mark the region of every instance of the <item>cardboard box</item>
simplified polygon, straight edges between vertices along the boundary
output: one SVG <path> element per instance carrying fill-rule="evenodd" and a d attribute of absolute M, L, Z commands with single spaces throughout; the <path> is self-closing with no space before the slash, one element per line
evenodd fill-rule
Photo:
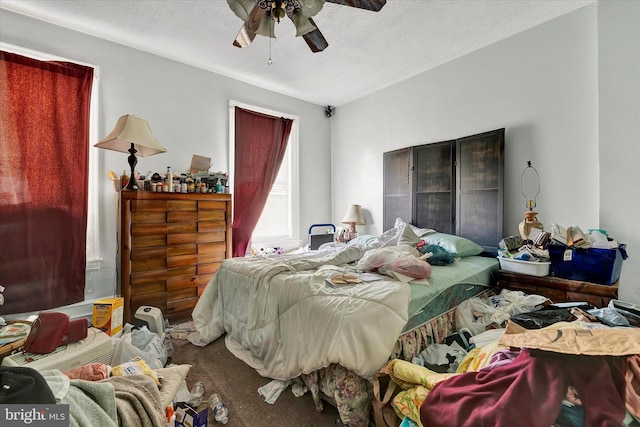
<path fill-rule="evenodd" d="M 109 335 L 112 336 L 116 334 L 122 330 L 123 324 L 124 300 L 122 297 L 117 297 L 113 298 L 105 298 L 95 301 L 93 305 L 92 320 L 93 326 L 100 329 Z"/>
<path fill-rule="evenodd" d="M 572 280 L 582 281 L 605 285 L 611 285 L 618 281 L 621 271 L 623 260 L 627 258 L 626 245 L 620 244 L 616 249 L 584 248 L 570 248 L 561 244 L 549 244 L 547 247 L 550 257 L 552 273 L 554 276 Z"/>
<path fill-rule="evenodd" d="M 175 413 L 176 417 L 175 422 L 175 427 L 207 427 L 208 419 L 208 408 L 206 408 L 200 412 L 183 402 L 179 402 L 175 404 Z"/>

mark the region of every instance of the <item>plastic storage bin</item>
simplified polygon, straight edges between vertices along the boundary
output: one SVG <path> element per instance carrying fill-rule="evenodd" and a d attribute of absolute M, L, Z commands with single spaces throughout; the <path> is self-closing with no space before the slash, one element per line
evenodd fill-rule
<path fill-rule="evenodd" d="M 512 259 L 508 258 L 498 257 L 500 264 L 500 268 L 504 270 L 524 274 L 543 277 L 549 275 L 551 262 L 535 262 Z"/>
<path fill-rule="evenodd" d="M 570 248 L 564 245 L 558 244 L 549 244 L 547 248 L 549 252 L 551 263 L 551 267 L 553 275 L 558 277 L 606 285 L 611 285 L 618 281 L 621 272 L 623 260 L 627 258 L 626 249 L 626 244 L 620 244 L 616 249 L 585 248 Z"/>

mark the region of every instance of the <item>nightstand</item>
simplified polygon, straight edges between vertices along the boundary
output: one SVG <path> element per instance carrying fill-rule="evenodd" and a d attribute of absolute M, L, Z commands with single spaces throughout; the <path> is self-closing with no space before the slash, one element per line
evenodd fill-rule
<path fill-rule="evenodd" d="M 499 272 L 498 285 L 500 289 L 518 290 L 530 294 L 536 294 L 545 296 L 555 303 L 561 302 L 584 301 L 589 303 L 597 307 L 606 307 L 611 299 L 617 299 L 618 295 L 618 283 L 608 286 L 588 282 L 571 280 L 550 276 L 541 277 L 500 270 Z"/>

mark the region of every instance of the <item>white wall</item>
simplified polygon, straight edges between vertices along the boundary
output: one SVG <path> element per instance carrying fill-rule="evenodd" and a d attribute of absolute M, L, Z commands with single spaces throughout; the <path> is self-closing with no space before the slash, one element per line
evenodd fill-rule
<path fill-rule="evenodd" d="M 601 226 L 615 236 L 625 236 L 623 240 L 628 246 L 630 257 L 625 263 L 619 297 L 624 300 L 640 302 L 640 229 L 637 225 L 640 214 L 640 126 L 640 1 L 603 1 L 598 3 L 599 72 L 600 128 L 599 138 L 600 186 L 600 216 Z"/>
<path fill-rule="evenodd" d="M 504 235 L 515 235 L 526 204 L 520 190 L 520 176 L 529 159 L 540 173 L 541 191 L 538 200 L 538 218 L 548 229 L 551 222 L 566 226 L 608 229 L 611 236 L 627 243 L 631 257 L 623 264 L 620 295 L 629 301 L 640 302 L 640 283 L 633 278 L 640 277 L 640 242 L 637 237 L 638 187 L 638 74 L 638 2 L 607 2 L 607 17 L 598 21 L 598 4 L 590 5 L 338 108 L 332 125 L 333 199 L 333 219 L 339 221 L 349 203 L 359 203 L 365 208 L 367 225 L 358 227 L 361 233 L 379 234 L 382 230 L 382 153 L 404 147 L 456 138 L 505 127 L 505 190 Z M 608 90 L 611 101 L 599 104 L 598 23 L 609 36 L 600 43 L 600 49 L 617 48 L 600 80 L 616 80 Z M 619 92 L 630 91 L 622 104 L 617 103 Z M 618 15 L 625 15 L 625 26 L 617 23 Z M 629 25 L 634 30 L 613 31 Z M 623 62 L 633 63 L 621 72 Z M 599 129 L 599 118 L 606 131 Z"/>
<path fill-rule="evenodd" d="M 232 99 L 242 103 L 300 116 L 300 160 L 301 188 L 300 237 L 305 240 L 309 224 L 327 222 L 331 220 L 330 171 L 330 121 L 325 117 L 324 107 L 279 94 L 209 72 L 10 12 L 2 10 L 0 14 L 0 41 L 97 66 L 100 74 L 100 103 L 99 134 L 101 138 L 111 131 L 117 120 L 122 114 L 134 114 L 147 120 L 156 138 L 169 151 L 164 154 L 138 159 L 137 170 L 143 172 L 148 170 L 164 172 L 169 164 L 175 172 L 188 169 L 193 153 L 212 157 L 213 170 L 228 171 L 228 101 Z M 113 294 L 116 278 L 116 201 L 113 186 L 108 177 L 108 170 L 114 170 L 119 174 L 128 167 L 126 154 L 92 148 L 98 152 L 100 165 L 100 225 L 101 253 L 104 259 L 103 270 L 89 274 L 86 298 Z"/>
<path fill-rule="evenodd" d="M 227 170 L 227 99 L 231 99 L 301 116 L 301 237 L 311 223 L 330 222 L 338 224 L 349 204 L 358 203 L 364 207 L 367 225 L 358 227 L 361 234 L 382 232 L 382 153 L 394 149 L 460 137 L 502 127 L 506 127 L 505 234 L 515 234 L 525 206 L 520 191 L 520 173 L 530 159 L 541 175 L 541 192 L 538 202 L 539 219 L 547 226 L 552 222 L 586 228 L 603 228 L 628 245 L 630 255 L 622 270 L 620 298 L 640 303 L 640 250 L 640 231 L 635 225 L 640 206 L 639 174 L 640 147 L 639 52 L 640 2 L 608 1 L 586 7 L 338 108 L 330 121 L 324 117 L 324 108 L 210 73 L 2 10 L 0 14 L 0 41 L 98 65 L 101 73 L 101 102 L 100 135 L 106 135 L 121 114 L 132 113 L 149 120 L 155 135 L 170 153 L 139 160 L 139 170 L 164 170 L 168 164 L 183 170 L 194 153 L 213 157 L 214 169 Z M 102 250 L 107 265 L 87 287 L 98 292 L 113 289 L 115 278 L 115 197 L 106 171 L 126 169 L 126 155 L 101 150 L 101 224 Z"/>

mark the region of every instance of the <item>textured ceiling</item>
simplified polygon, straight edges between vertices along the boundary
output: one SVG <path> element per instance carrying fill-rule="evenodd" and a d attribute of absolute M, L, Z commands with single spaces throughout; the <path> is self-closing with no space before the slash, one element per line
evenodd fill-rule
<path fill-rule="evenodd" d="M 312 54 L 302 37 L 295 37 L 294 25 L 286 18 L 275 29 L 277 39 L 271 41 L 272 65 L 267 64 L 270 46 L 267 38 L 258 35 L 250 47 L 241 49 L 231 45 L 243 23 L 229 8 L 225 0 L 0 0 L 0 8 L 13 11 L 228 76 L 321 105 L 338 106 L 405 79 L 475 50 L 591 3 L 596 0 L 465 0 L 387 0 L 386 6 L 377 13 L 329 3 L 313 18 L 330 46 L 322 52 Z"/>

